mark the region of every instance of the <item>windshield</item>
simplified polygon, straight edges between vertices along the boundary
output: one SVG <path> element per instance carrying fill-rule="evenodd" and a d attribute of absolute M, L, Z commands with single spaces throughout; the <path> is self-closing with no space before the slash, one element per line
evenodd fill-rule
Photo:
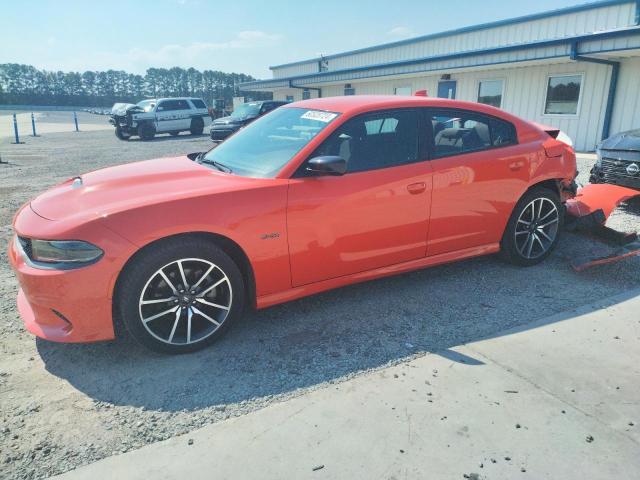
<path fill-rule="evenodd" d="M 319 133 L 338 117 L 338 113 L 296 108 L 279 108 L 255 121 L 244 128 L 207 153 L 202 160 L 205 163 L 216 163 L 225 167 L 235 174 L 243 176 L 259 178 L 272 178 L 306 145 Z"/>
<path fill-rule="evenodd" d="M 233 118 L 244 118 L 252 116 L 256 116 L 259 114 L 261 103 L 254 102 L 252 103 L 245 103 L 238 106 L 229 117 Z"/>
<path fill-rule="evenodd" d="M 152 110 L 155 106 L 156 104 L 155 100 L 145 100 L 138 102 L 136 105 L 142 108 L 144 112 L 148 112 Z"/>

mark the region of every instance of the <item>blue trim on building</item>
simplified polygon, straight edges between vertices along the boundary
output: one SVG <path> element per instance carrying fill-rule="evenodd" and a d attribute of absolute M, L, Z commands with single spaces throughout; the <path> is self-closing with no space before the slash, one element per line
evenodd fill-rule
<path fill-rule="evenodd" d="M 399 41 L 376 45 L 369 47 L 347 51 L 329 55 L 322 57 L 326 60 L 383 49 L 396 47 L 423 41 L 472 32 L 531 21 L 600 8 L 631 3 L 636 3 L 636 25 L 640 25 L 640 0 L 604 0 L 602 1 L 592 2 L 564 8 L 487 23 L 470 26 L 421 36 Z M 268 67 L 274 69 L 307 64 L 313 62 L 318 62 L 322 59 L 319 57 Z"/>
<path fill-rule="evenodd" d="M 611 66 L 611 74 L 609 88 L 602 129 L 601 140 L 608 138 L 610 134 L 610 128 L 616 96 L 620 66 L 620 62 L 616 61 L 598 58 L 594 58 L 581 55 L 578 52 L 578 44 L 574 42 L 571 46 L 571 51 L 570 58 L 575 61 L 593 63 L 604 65 Z"/>
<path fill-rule="evenodd" d="M 640 35 L 640 26 L 625 28 L 575 36 L 499 47 L 488 49 L 482 49 L 400 61 L 377 64 L 332 71 L 301 75 L 270 80 L 263 80 L 241 83 L 238 87 L 287 88 L 283 84 L 292 85 L 292 81 L 313 79 L 318 81 L 330 81 L 331 77 L 341 76 L 340 80 L 358 79 L 358 76 L 344 77 L 344 75 L 386 68 L 400 68 L 418 64 L 459 59 L 468 57 L 504 53 L 515 51 L 563 45 L 569 46 L 586 41 L 594 41 L 630 35 Z M 401 75 L 407 73 L 419 73 L 415 70 L 393 72 L 392 75 Z M 526 61 L 545 59 L 549 57 L 536 57 L 527 59 Z M 464 67 L 491 65 L 496 63 L 485 63 L 487 64 L 468 65 Z M 557 57 L 565 57 L 570 55 L 570 50 L 566 54 Z M 514 63 L 514 60 L 497 63 Z M 369 77 L 387 76 L 378 74 Z M 587 52 L 592 54 L 597 52 Z M 445 69 L 453 69 L 449 67 Z"/>

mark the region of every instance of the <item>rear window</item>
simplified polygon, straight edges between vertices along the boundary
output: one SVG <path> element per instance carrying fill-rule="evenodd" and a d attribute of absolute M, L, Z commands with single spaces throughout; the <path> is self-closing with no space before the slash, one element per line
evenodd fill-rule
<path fill-rule="evenodd" d="M 205 103 L 202 100 L 198 99 L 192 99 L 191 101 L 195 107 L 195 108 L 200 109 L 205 109 L 207 108 Z"/>

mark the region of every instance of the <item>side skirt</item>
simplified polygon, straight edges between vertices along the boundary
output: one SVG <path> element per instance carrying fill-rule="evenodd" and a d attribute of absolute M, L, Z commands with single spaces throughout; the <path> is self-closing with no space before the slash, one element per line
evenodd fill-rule
<path fill-rule="evenodd" d="M 294 288 L 284 291 L 257 297 L 256 302 L 257 310 L 307 296 L 348 285 L 385 277 L 424 268 L 457 261 L 464 259 L 496 253 L 500 250 L 499 242 L 472 248 L 426 257 L 398 264 L 330 279 Z"/>

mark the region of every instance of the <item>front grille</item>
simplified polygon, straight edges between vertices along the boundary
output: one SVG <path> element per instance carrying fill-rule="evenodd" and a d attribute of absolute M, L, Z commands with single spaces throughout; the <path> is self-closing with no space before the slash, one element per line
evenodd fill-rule
<path fill-rule="evenodd" d="M 640 167 L 640 152 L 616 152 L 612 154 L 612 152 L 607 152 L 602 158 L 601 165 L 599 169 L 600 176 L 605 182 L 615 183 L 627 186 L 637 186 L 640 182 L 640 172 L 634 173 L 627 172 L 627 168 L 634 163 Z"/>
<path fill-rule="evenodd" d="M 30 239 L 18 236 L 18 240 L 24 252 L 30 260 L 33 258 L 32 251 L 32 244 Z"/>

